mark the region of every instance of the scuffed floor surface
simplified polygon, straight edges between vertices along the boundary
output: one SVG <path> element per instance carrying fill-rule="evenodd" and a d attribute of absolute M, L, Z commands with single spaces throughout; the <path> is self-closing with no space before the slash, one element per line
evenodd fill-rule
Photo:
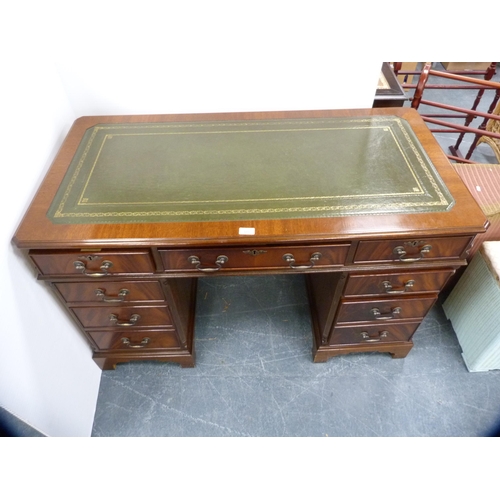
<path fill-rule="evenodd" d="M 197 364 L 195 368 L 182 368 L 176 364 L 141 362 L 118 365 L 117 370 L 103 372 L 92 436 L 481 436 L 491 434 L 500 419 L 500 371 L 469 373 L 463 362 L 458 341 L 440 306 L 435 306 L 414 336 L 415 345 L 406 359 L 393 359 L 387 354 L 370 353 L 332 358 L 325 363 L 313 364 L 311 355 L 312 339 L 308 304 L 302 275 L 263 277 L 216 277 L 199 280 L 196 331 Z"/>

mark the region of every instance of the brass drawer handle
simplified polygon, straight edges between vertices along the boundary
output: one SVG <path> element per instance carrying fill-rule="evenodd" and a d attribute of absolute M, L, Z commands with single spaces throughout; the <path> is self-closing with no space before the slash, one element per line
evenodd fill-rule
<path fill-rule="evenodd" d="M 414 286 L 415 282 L 414 280 L 408 280 L 404 285 L 404 289 L 394 289 L 392 283 L 389 281 L 383 281 L 382 284 L 384 288 L 385 293 L 390 294 L 402 294 L 411 291 L 411 288 Z"/>
<path fill-rule="evenodd" d="M 140 318 L 140 314 L 133 314 L 128 321 L 124 322 L 119 322 L 118 317 L 114 314 L 110 314 L 109 318 L 111 322 L 112 323 L 117 326 L 124 327 L 132 326 L 136 325 L 136 324 Z"/>
<path fill-rule="evenodd" d="M 386 320 L 397 319 L 397 318 L 402 311 L 402 307 L 396 307 L 392 309 L 391 313 L 385 314 L 381 314 L 380 310 L 377 308 L 373 308 L 372 307 L 371 312 L 375 317 L 375 319 L 380 320 Z"/>
<path fill-rule="evenodd" d="M 197 270 L 204 272 L 214 272 L 219 271 L 224 264 L 228 262 L 228 257 L 224 255 L 219 255 L 215 261 L 216 267 L 201 267 L 201 262 L 198 256 L 192 256 L 188 257 L 189 264 L 195 265 Z"/>
<path fill-rule="evenodd" d="M 321 252 L 316 252 L 311 255 L 310 260 L 310 264 L 306 265 L 295 265 L 295 260 L 294 255 L 290 253 L 284 254 L 282 258 L 288 263 L 291 269 L 300 270 L 311 269 L 314 265 L 322 256 Z"/>
<path fill-rule="evenodd" d="M 365 332 L 361 332 L 361 334 L 363 341 L 368 342 L 378 342 L 387 337 L 387 336 L 389 332 L 387 331 L 382 331 L 378 333 L 378 336 L 370 336 L 367 332 L 363 331 Z"/>
<path fill-rule="evenodd" d="M 398 246 L 394 248 L 393 253 L 399 256 L 399 261 L 404 262 L 416 262 L 421 260 L 425 256 L 424 254 L 428 253 L 431 251 L 432 247 L 431 245 L 425 245 L 421 248 L 420 252 L 420 256 L 415 258 L 404 258 L 407 253 L 404 247 L 402 246 Z"/>
<path fill-rule="evenodd" d="M 109 296 L 106 295 L 104 290 L 98 288 L 98 289 L 95 290 L 95 295 L 104 302 L 111 303 L 123 302 L 128 294 L 129 294 L 129 290 L 125 289 L 121 289 L 118 293 L 117 297 L 113 297 Z"/>
<path fill-rule="evenodd" d="M 110 261 L 105 260 L 100 267 L 102 272 L 88 272 L 84 263 L 80 261 L 75 261 L 73 264 L 76 270 L 87 276 L 92 277 L 102 277 L 108 275 L 108 271 L 114 264 Z"/>
<path fill-rule="evenodd" d="M 132 343 L 129 338 L 124 337 L 121 340 L 122 343 L 130 348 L 135 348 L 135 349 L 144 347 L 150 342 L 150 338 L 149 337 L 145 337 L 140 343 Z"/>

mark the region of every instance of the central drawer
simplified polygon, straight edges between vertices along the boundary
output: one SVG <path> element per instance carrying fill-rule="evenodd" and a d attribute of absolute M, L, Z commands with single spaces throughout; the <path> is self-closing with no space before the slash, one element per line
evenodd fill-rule
<path fill-rule="evenodd" d="M 172 320 L 167 306 L 152 306 L 124 307 L 116 306 L 118 307 L 75 307 L 71 308 L 74 313 L 80 321 L 84 328 L 129 328 L 158 326 L 169 327 L 173 328 Z"/>
<path fill-rule="evenodd" d="M 225 248 L 211 248 L 180 250 L 163 249 L 159 251 L 161 256 L 165 271 L 190 271 L 213 272 L 227 270 L 266 270 L 273 269 L 286 270 L 290 269 L 299 271 L 329 268 L 343 265 L 346 259 L 350 244 L 308 246 Z"/>

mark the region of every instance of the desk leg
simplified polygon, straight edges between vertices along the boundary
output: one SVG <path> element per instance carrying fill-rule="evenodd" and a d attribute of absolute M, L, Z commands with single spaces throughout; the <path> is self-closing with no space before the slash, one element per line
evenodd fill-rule
<path fill-rule="evenodd" d="M 342 355 L 358 353 L 373 352 L 378 352 L 389 353 L 393 359 L 405 358 L 413 347 L 413 342 L 407 341 L 408 342 L 389 343 L 382 345 L 373 346 L 361 345 L 329 346 L 325 346 L 313 347 L 313 361 L 317 363 L 322 362 L 326 362 L 329 358 Z"/>
<path fill-rule="evenodd" d="M 183 368 L 193 368 L 195 365 L 195 357 L 194 352 L 176 353 L 171 351 L 161 353 L 157 352 L 147 353 L 142 353 L 140 357 L 139 356 L 132 358 L 129 356 L 123 356 L 100 353 L 95 353 L 93 358 L 97 365 L 103 370 L 115 370 L 118 363 L 128 363 L 134 361 L 145 361 L 174 362 L 179 364 Z"/>

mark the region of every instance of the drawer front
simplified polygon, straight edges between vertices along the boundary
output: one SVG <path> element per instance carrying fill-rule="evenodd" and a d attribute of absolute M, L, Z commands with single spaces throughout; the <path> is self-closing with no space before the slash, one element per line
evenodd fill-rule
<path fill-rule="evenodd" d="M 129 352 L 133 351 L 135 352 L 146 349 L 154 349 L 175 348 L 180 346 L 175 330 L 147 331 L 133 331 L 121 330 L 119 331 L 92 331 L 90 335 L 100 350 L 123 350 Z"/>
<path fill-rule="evenodd" d="M 461 237 L 435 238 L 397 240 L 377 241 L 361 241 L 358 246 L 354 259 L 354 263 L 391 262 L 409 263 L 430 260 L 455 259 L 462 258 L 463 254 L 468 247 L 472 239 L 471 235 Z"/>
<path fill-rule="evenodd" d="M 383 323 L 397 320 L 410 319 L 421 320 L 427 313 L 434 303 L 436 299 L 435 297 L 425 298 L 417 297 L 413 298 L 407 297 L 408 298 L 380 300 L 347 300 L 342 302 L 337 318 L 337 323 L 354 322 L 372 322 Z"/>
<path fill-rule="evenodd" d="M 329 341 L 330 345 L 347 344 L 372 344 L 374 345 L 382 343 L 402 341 L 409 341 L 416 330 L 420 323 L 417 322 L 413 323 L 407 323 L 397 324 L 356 326 L 336 327 L 333 331 Z"/>
<path fill-rule="evenodd" d="M 71 308 L 80 321 L 84 328 L 126 328 L 160 326 L 167 327 L 173 327 L 171 318 L 167 306 L 162 306 L 120 307 L 75 307 Z"/>
<path fill-rule="evenodd" d="M 119 250 L 88 252 L 82 251 L 31 251 L 29 255 L 43 275 L 70 275 L 96 278 L 124 274 L 147 274 L 155 272 L 154 262 L 148 250 L 130 250 L 118 251 Z"/>
<path fill-rule="evenodd" d="M 453 269 L 428 271 L 410 270 L 406 272 L 388 273 L 351 274 L 348 279 L 344 294 L 345 297 L 356 296 L 385 295 L 404 295 L 429 292 L 438 293 L 447 281 L 455 272 Z"/>
<path fill-rule="evenodd" d="M 189 250 L 160 250 L 165 271 L 195 271 L 210 272 L 227 270 L 250 269 L 279 269 L 286 270 L 291 269 L 301 271 L 316 268 L 326 268 L 344 265 L 350 245 L 344 244 L 337 245 L 302 247 L 304 246 L 278 247 L 229 248 L 212 248 Z"/>
<path fill-rule="evenodd" d="M 151 281 L 145 282 L 137 281 L 133 282 L 127 281 L 118 282 L 104 281 L 92 281 L 75 283 L 71 282 L 65 283 L 55 283 L 54 285 L 60 293 L 66 302 L 73 303 L 85 302 L 112 303 L 127 303 L 149 301 L 164 301 L 164 297 L 161 285 L 158 281 Z"/>

